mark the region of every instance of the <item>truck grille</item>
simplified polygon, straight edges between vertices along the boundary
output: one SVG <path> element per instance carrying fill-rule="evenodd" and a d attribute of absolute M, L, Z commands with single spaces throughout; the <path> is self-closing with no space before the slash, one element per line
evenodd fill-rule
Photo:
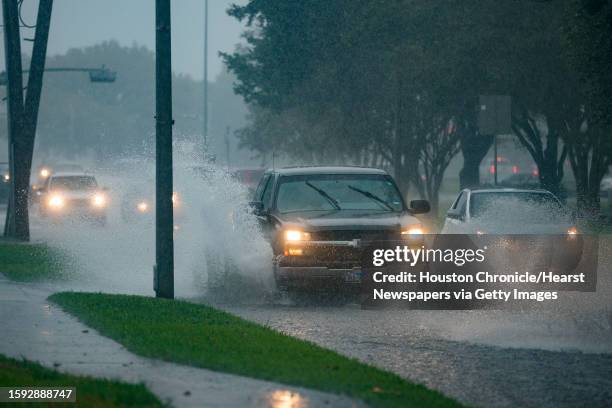
<path fill-rule="evenodd" d="M 370 241 L 397 239 L 399 236 L 398 231 L 389 229 L 390 230 L 330 230 L 318 231 L 311 233 L 312 240 L 319 241 L 350 241 L 356 239 L 358 239 L 365 242 Z"/>
<path fill-rule="evenodd" d="M 73 207 L 78 208 L 80 208 L 89 207 L 90 203 L 90 200 L 88 199 L 71 199 L 68 204 Z"/>
<path fill-rule="evenodd" d="M 287 266 L 318 266 L 332 268 L 346 268 L 359 267 L 361 264 L 363 252 L 370 242 L 375 241 L 398 239 L 400 235 L 397 230 L 326 230 L 311 232 L 311 241 L 347 241 L 360 240 L 360 247 L 329 245 L 304 245 L 304 256 L 290 257 L 284 259 L 283 264 Z"/>

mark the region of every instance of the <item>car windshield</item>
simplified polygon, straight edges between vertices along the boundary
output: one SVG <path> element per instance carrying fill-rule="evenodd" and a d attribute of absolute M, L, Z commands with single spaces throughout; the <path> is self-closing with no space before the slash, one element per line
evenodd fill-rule
<path fill-rule="evenodd" d="M 54 177 L 51 182 L 51 189 L 56 190 L 69 190 L 73 191 L 84 190 L 89 190 L 97 188 L 97 183 L 94 177 L 90 176 L 61 176 L 59 177 Z"/>
<path fill-rule="evenodd" d="M 496 222 L 505 223 L 527 222 L 540 224 L 550 222 L 559 222 L 568 218 L 568 212 L 562 204 L 552 194 L 537 192 L 482 192 L 478 193 L 473 193 L 470 198 L 470 213 L 472 217 L 482 220 L 496 220 Z"/>
<path fill-rule="evenodd" d="M 356 210 L 398 212 L 403 210 L 403 203 L 399 193 L 391 178 L 385 175 L 352 175 L 326 175 L 290 176 L 281 178 L 276 204 L 277 209 L 281 213 L 308 211 L 333 211 Z"/>

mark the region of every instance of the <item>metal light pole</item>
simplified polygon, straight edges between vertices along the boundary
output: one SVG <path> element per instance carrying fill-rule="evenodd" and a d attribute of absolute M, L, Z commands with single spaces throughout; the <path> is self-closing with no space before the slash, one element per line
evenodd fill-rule
<path fill-rule="evenodd" d="M 208 0 L 205 0 L 204 5 L 204 44 L 203 67 L 203 134 L 203 138 L 204 148 L 206 155 L 208 152 Z"/>
<path fill-rule="evenodd" d="M 170 0 L 156 0 L 156 162 L 156 264 L 154 268 L 154 287 L 157 297 L 168 298 L 174 298 L 174 265 L 173 242 L 173 207 L 172 203 L 173 185 L 172 152 L 172 96 L 171 45 L 171 37 Z"/>
<path fill-rule="evenodd" d="M 227 125 L 225 134 L 225 138 L 226 158 L 227 170 L 230 171 L 231 164 L 230 159 L 230 138 L 229 140 L 230 132 L 230 127 L 228 126 Z"/>
<path fill-rule="evenodd" d="M 507 95 L 480 95 L 479 99 L 478 118 L 478 126 L 480 134 L 485 135 L 492 135 L 494 139 L 493 146 L 493 161 L 494 185 L 498 185 L 498 135 L 508 134 L 512 133 L 511 119 L 512 105 L 511 97 Z"/>

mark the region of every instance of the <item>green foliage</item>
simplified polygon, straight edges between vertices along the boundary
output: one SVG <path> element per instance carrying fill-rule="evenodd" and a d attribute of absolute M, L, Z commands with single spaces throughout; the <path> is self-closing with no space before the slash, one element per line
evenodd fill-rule
<path fill-rule="evenodd" d="M 442 407 L 459 406 L 456 402 L 437 392 L 409 382 L 395 375 L 348 358 L 309 342 L 296 339 L 207 306 L 184 302 L 134 296 L 78 293 L 61 293 L 52 295 L 49 299 L 101 333 L 120 342 L 130 351 L 149 357 L 262 379 L 342 394 L 361 399 L 373 406 L 390 407 Z"/>
<path fill-rule="evenodd" d="M 550 96 L 566 73 L 560 63 L 560 50 L 554 34 L 560 15 L 553 5 L 524 2 L 399 0 L 395 1 L 351 0 L 301 2 L 291 1 L 254 0 L 243 6 L 234 6 L 229 13 L 248 24 L 247 47 L 224 57 L 228 66 L 238 77 L 236 91 L 252 104 L 251 126 L 241 133 L 245 145 L 263 152 L 273 148 L 310 162 L 348 162 L 384 167 L 394 172 L 405 191 L 409 182 L 436 207 L 437 195 L 444 172 L 461 145 L 465 158 L 475 158 L 477 167 L 491 143 L 471 143 L 477 138 L 476 107 L 479 95 L 489 93 L 511 94 L 523 108 L 535 114 L 551 111 L 542 104 L 563 99 Z M 472 147 L 478 151 L 467 155 Z"/>
<path fill-rule="evenodd" d="M 119 407 L 161 407 L 165 406 L 141 384 L 137 385 L 123 383 L 116 381 L 97 379 L 89 377 L 69 375 L 45 368 L 37 364 L 23 360 L 19 361 L 0 355 L 0 387 L 76 387 L 77 402 L 67 405 L 88 408 Z M 22 406 L 35 407 L 45 407 L 59 405 L 55 403 L 27 403 Z"/>
<path fill-rule="evenodd" d="M 531 155 L 540 171 L 542 185 L 553 191 L 560 190 L 566 158 L 573 154 L 572 145 L 580 132 L 586 111 L 592 123 L 597 103 L 609 112 L 610 103 L 600 101 L 612 94 L 605 85 L 611 77 L 610 63 L 612 36 L 605 37 L 603 27 L 610 30 L 610 4 L 609 0 L 571 0 L 579 8 L 586 1 L 589 11 L 576 12 L 579 23 L 569 31 L 574 45 L 582 44 L 571 65 L 565 57 L 562 32 L 565 10 L 556 2 L 477 0 L 452 1 L 408 0 L 380 1 L 373 0 L 297 1 L 252 0 L 243 6 L 234 6 L 229 13 L 248 24 L 247 47 L 225 57 L 228 67 L 237 75 L 236 91 L 251 103 L 251 125 L 241 133 L 244 145 L 263 152 L 272 148 L 310 162 L 350 162 L 389 168 L 404 187 L 409 182 L 435 205 L 439 183 L 449 162 L 461 146 L 471 179 L 478 175 L 478 165 L 491 145 L 489 137 L 481 144 L 476 122 L 476 105 L 480 94 L 507 94 L 512 96 L 514 107 L 514 128 L 520 142 Z M 598 72 L 589 98 L 584 97 L 584 82 L 575 71 L 574 66 L 584 66 L 584 74 Z"/>
<path fill-rule="evenodd" d="M 578 70 L 585 94 L 593 111 L 593 116 L 596 121 L 602 121 L 608 124 L 612 124 L 612 76 L 612 0 L 569 0 L 564 27 L 565 53 L 573 67 Z"/>

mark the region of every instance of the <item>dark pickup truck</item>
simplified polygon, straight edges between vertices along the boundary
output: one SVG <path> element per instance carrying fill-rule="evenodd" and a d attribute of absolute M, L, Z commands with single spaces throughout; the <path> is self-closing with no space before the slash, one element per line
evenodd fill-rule
<path fill-rule="evenodd" d="M 415 200 L 407 207 L 392 177 L 381 169 L 357 167 L 297 167 L 271 170 L 265 172 L 256 190 L 254 200 L 250 203 L 254 213 L 260 220 L 264 233 L 272 246 L 274 254 L 274 276 L 280 290 L 318 289 L 340 287 L 356 287 L 361 281 L 361 268 L 362 252 L 369 242 L 384 240 L 405 240 L 412 245 L 422 245 L 424 230 L 422 224 L 414 215 L 428 212 L 430 208 L 428 201 Z"/>

